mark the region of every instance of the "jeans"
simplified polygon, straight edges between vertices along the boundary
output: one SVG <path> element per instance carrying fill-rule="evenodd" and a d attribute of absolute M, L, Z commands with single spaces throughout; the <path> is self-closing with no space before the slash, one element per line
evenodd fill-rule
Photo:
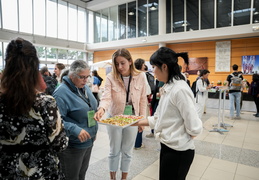
<path fill-rule="evenodd" d="M 85 180 L 85 175 L 89 165 L 89 162 L 92 149 L 93 146 L 90 147 L 85 149 L 78 149 L 69 147 L 65 150 L 63 152 L 59 153 L 59 157 L 62 170 L 65 175 L 65 179 L 68 180 Z"/>
<path fill-rule="evenodd" d="M 141 147 L 142 143 L 142 136 L 143 132 L 138 132 L 137 135 L 135 143 L 135 148 L 137 148 Z"/>
<path fill-rule="evenodd" d="M 230 117 L 234 117 L 234 106 L 235 108 L 234 104 L 235 102 L 236 108 L 236 117 L 240 117 L 240 106 L 241 96 L 241 92 L 231 92 L 230 94 L 229 92 L 230 107 Z"/>
<path fill-rule="evenodd" d="M 130 126 L 125 128 L 121 128 L 117 127 L 107 126 L 107 130 L 109 137 L 110 141 L 110 145 L 109 164 L 110 172 L 114 172 L 118 171 L 119 165 L 119 161 L 120 163 L 121 163 L 120 168 L 121 171 L 127 173 L 129 170 L 130 163 L 132 158 L 133 148 L 135 143 L 136 135 L 138 130 L 138 126 Z M 121 158 L 121 162 L 120 162 L 120 158 Z"/>

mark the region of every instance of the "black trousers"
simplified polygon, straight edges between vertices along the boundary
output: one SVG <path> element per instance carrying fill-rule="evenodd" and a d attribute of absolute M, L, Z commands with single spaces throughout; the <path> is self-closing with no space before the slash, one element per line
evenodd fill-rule
<path fill-rule="evenodd" d="M 160 166 L 159 179 L 162 180 L 185 180 L 186 177 L 191 165 L 192 164 L 195 152 L 194 150 L 178 151 L 172 149 L 161 143 L 160 162 Z"/>
<path fill-rule="evenodd" d="M 259 97 L 256 96 L 258 95 L 253 95 L 253 98 L 256 106 L 257 114 L 259 113 Z"/>

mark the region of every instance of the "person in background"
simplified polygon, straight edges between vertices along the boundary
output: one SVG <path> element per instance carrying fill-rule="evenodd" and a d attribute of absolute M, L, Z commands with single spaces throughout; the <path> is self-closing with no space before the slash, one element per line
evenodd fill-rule
<path fill-rule="evenodd" d="M 47 87 L 45 91 L 46 94 L 51 95 L 52 95 L 56 87 L 58 82 L 57 82 L 56 78 L 55 80 L 52 76 L 50 76 L 49 70 L 48 72 L 48 68 L 49 67 L 45 66 L 41 68 L 40 71 L 41 74 L 43 78 L 45 83 L 46 83 Z"/>
<path fill-rule="evenodd" d="M 207 92 L 205 97 L 205 101 L 204 110 L 203 114 L 206 114 L 206 110 L 208 98 L 208 92 Z M 212 84 L 211 86 L 210 82 L 208 78 L 206 78 L 204 79 L 206 83 L 209 87 L 210 90 L 212 88 Z"/>
<path fill-rule="evenodd" d="M 140 149 L 144 146 L 142 142 L 142 138 L 143 130 L 144 129 L 140 128 L 137 135 L 135 143 L 135 146 L 134 146 L 136 150 Z M 140 58 L 139 58 L 134 61 L 135 68 L 139 70 L 147 73 L 147 72 L 145 64 L 145 60 Z M 149 102 L 150 97 L 151 93 L 151 89 L 147 79 L 148 77 L 148 76 L 146 73 L 146 82 L 145 80 L 146 88 L 147 102 Z M 150 108 L 148 104 L 150 103 L 147 103 L 147 112 L 146 116 L 149 116 L 150 115 L 149 111 L 150 113 Z"/>
<path fill-rule="evenodd" d="M 146 113 L 147 100 L 146 91 L 146 86 L 144 82 L 146 81 L 146 77 L 145 73 L 137 70 L 134 65 L 133 60 L 130 53 L 127 49 L 122 48 L 117 50 L 112 56 L 112 72 L 108 74 L 106 79 L 104 92 L 100 101 L 100 104 L 96 113 L 94 117 L 98 122 L 106 112 L 107 118 L 122 114 L 129 115 L 131 114 L 139 116 L 140 115 L 145 117 Z M 116 179 L 116 173 L 119 169 L 119 165 L 122 172 L 122 180 L 126 179 L 128 174 L 130 165 L 132 158 L 133 148 L 135 143 L 136 135 L 138 130 L 136 127 L 116 128 L 118 127 L 107 126 L 107 131 L 109 136 L 110 142 L 109 166 L 110 172 L 110 179 Z"/>
<path fill-rule="evenodd" d="M 179 67 L 181 73 L 184 77 L 184 80 L 187 81 L 187 77 L 186 77 L 185 73 L 182 72 L 182 66 L 180 64 Z"/>
<path fill-rule="evenodd" d="M 61 74 L 60 77 L 61 84 L 63 81 L 63 77 L 67 76 L 69 72 L 69 69 L 63 69 Z"/>
<path fill-rule="evenodd" d="M 98 95 L 99 91 L 99 88 L 101 84 L 101 80 L 103 80 L 98 74 L 96 70 L 93 70 L 92 73 L 93 82 L 91 83 L 93 83 L 92 86 L 92 91 L 98 103 L 99 103 L 99 99 Z"/>
<path fill-rule="evenodd" d="M 184 180 L 186 177 L 193 160 L 195 152 L 194 142 L 193 138 L 197 136 L 201 133 L 203 128 L 201 119 L 199 117 L 195 109 L 195 104 L 193 96 L 193 93 L 188 85 L 185 81 L 184 76 L 181 74 L 178 63 L 178 57 L 182 57 L 188 66 L 188 53 L 176 53 L 172 50 L 166 47 L 161 47 L 151 56 L 150 63 L 153 67 L 155 76 L 160 81 L 164 82 L 165 84 L 161 89 L 161 96 L 160 101 L 154 116 L 151 116 L 132 125 L 137 126 L 148 125 L 152 128 L 154 128 L 154 134 L 156 139 L 160 141 L 161 145 L 159 172 L 159 179 L 162 180 L 173 179 L 180 180 Z"/>
<path fill-rule="evenodd" d="M 98 78 L 99 79 L 99 83 L 98 86 L 100 87 L 102 83 L 103 79 L 104 78 L 100 77 L 97 71 L 98 70 L 93 70 L 92 72 L 92 76 L 94 76 Z"/>
<path fill-rule="evenodd" d="M 160 97 L 160 90 L 161 88 L 164 84 L 164 82 L 160 81 L 159 82 L 156 78 L 155 85 L 156 89 L 153 93 L 152 96 L 151 105 L 152 113 L 151 111 L 151 116 L 153 116 L 155 114 L 157 107 L 159 103 Z M 153 130 L 152 128 L 150 133 L 145 136 L 148 138 L 153 138 L 154 136 L 154 128 Z"/>
<path fill-rule="evenodd" d="M 199 117 L 200 118 L 201 118 L 203 113 L 204 113 L 204 108 L 206 104 L 206 100 L 208 97 L 208 89 L 212 88 L 211 87 L 211 85 L 206 83 L 208 82 L 206 80 L 211 72 L 206 69 L 205 69 L 201 71 L 199 75 L 201 77 L 197 80 L 196 87 L 196 93 L 197 91 L 196 98 L 196 107 Z"/>
<path fill-rule="evenodd" d="M 191 87 L 190 82 L 189 78 L 188 80 L 189 76 L 189 73 L 188 72 L 184 72 L 186 79 L 186 81 L 189 86 L 190 87 Z"/>
<path fill-rule="evenodd" d="M 60 76 L 61 74 L 63 69 L 65 69 L 65 65 L 61 63 L 56 63 L 55 65 L 54 72 L 56 76 L 57 82 L 58 80 L 58 86 L 61 82 Z"/>
<path fill-rule="evenodd" d="M 250 85 L 248 93 L 249 94 L 253 96 L 253 99 L 256 106 L 256 110 L 257 110 L 255 114 L 254 115 L 255 117 L 259 117 L 259 75 L 257 74 L 253 74 L 252 79 L 251 85 Z"/>
<path fill-rule="evenodd" d="M 35 47 L 28 41 L 21 38 L 17 38 L 9 43 L 6 50 L 5 65 L 1 83 L 0 110 L 1 119 L 0 124 L 0 147 L 1 151 L 0 156 L 0 179 L 7 180 L 11 179 L 15 180 L 22 179 L 26 180 L 33 179 L 55 179 L 64 180 L 64 176 L 60 169 L 60 165 L 57 153 L 66 149 L 68 141 L 56 103 L 55 99 L 40 92 L 39 90 L 44 89 L 42 84 L 43 80 L 38 69 L 40 63 L 37 54 Z"/>
<path fill-rule="evenodd" d="M 70 66 L 69 70 L 68 75 L 63 77 L 62 82 L 58 88 L 54 91 L 53 96 L 56 100 L 59 109 L 64 122 L 65 129 L 69 138 L 69 141 L 67 149 L 59 154 L 62 169 L 65 174 L 66 180 L 84 180 L 86 172 L 88 168 L 91 153 L 98 129 L 98 125 L 93 118 L 94 114 L 97 109 L 97 102 L 88 86 L 86 84 L 87 79 L 90 74 L 90 67 L 85 61 L 81 60 L 75 60 Z"/>
<path fill-rule="evenodd" d="M 241 119 L 240 114 L 240 106 L 241 96 L 241 92 L 240 88 L 239 90 L 231 90 L 230 88 L 229 92 L 229 96 L 230 104 L 229 102 L 230 108 L 230 119 L 234 119 L 234 106 L 235 108 L 234 104 L 236 104 L 236 115 L 235 119 Z M 243 81 L 243 76 L 241 75 L 239 75 L 238 70 L 238 65 L 234 64 L 232 67 L 233 71 L 233 73 L 229 75 L 228 74 L 227 80 L 229 88 L 231 85 L 232 77 L 237 76 L 241 78 Z"/>

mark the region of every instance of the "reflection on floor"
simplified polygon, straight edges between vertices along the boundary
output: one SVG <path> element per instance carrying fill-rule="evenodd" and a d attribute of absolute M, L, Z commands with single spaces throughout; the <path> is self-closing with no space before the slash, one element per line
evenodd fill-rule
<path fill-rule="evenodd" d="M 252 112 L 242 112 L 240 120 L 231 120 L 227 118 L 224 118 L 224 124 L 233 125 L 233 127 L 227 127 L 228 132 L 224 132 L 221 134 L 218 132 L 210 132 L 218 122 L 218 113 L 216 109 L 207 109 L 207 113 L 202 118 L 204 125 L 204 132 L 195 139 L 196 153 L 195 158 L 186 180 L 255 180 L 259 180 L 259 118 L 254 117 Z M 150 129 L 146 128 L 143 134 L 143 142 L 145 147 L 139 150 L 134 150 L 134 154 L 128 178 L 128 180 L 158 180 L 159 158 L 160 143 L 153 138 L 146 138 L 145 135 L 150 133 Z M 108 160 L 109 148 L 109 141 L 105 126 L 100 125 L 100 127 L 96 141 L 93 150 L 88 171 L 86 177 L 87 180 L 109 180 Z M 120 173 L 118 173 L 117 179 L 120 179 Z M 215 126 L 216 129 L 223 129 L 223 128 Z M 226 110 L 224 114 L 228 115 L 228 110 Z"/>

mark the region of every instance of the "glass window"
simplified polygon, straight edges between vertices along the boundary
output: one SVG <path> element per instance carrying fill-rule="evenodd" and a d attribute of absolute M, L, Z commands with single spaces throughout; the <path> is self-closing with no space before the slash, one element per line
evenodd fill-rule
<path fill-rule="evenodd" d="M 2 46 L 2 42 L 0 42 L 0 70 L 3 70 L 4 65 L 3 61 L 4 62 L 3 58 L 4 56 L 3 57 Z"/>
<path fill-rule="evenodd" d="M 86 42 L 86 36 L 87 32 L 86 27 L 87 22 L 86 19 L 86 10 L 82 8 L 78 7 L 78 28 L 77 26 L 78 34 L 78 41 L 81 42 L 87 43 Z"/>
<path fill-rule="evenodd" d="M 77 51 L 69 50 L 68 51 L 68 63 L 66 63 L 70 65 L 76 60 L 78 60 L 78 56 L 77 58 L 78 52 Z"/>
<path fill-rule="evenodd" d="M 95 12 L 94 15 L 95 19 L 93 20 L 95 20 L 94 25 L 94 33 L 95 31 L 94 36 L 94 42 L 96 43 L 100 42 L 101 30 L 101 21 L 100 14 L 99 12 Z"/>
<path fill-rule="evenodd" d="M 136 36 L 136 2 L 130 2 L 132 3 L 128 3 L 128 31 L 127 29 L 128 33 L 128 38 L 135 38 Z"/>
<path fill-rule="evenodd" d="M 68 29 L 69 27 L 68 34 L 68 39 L 73 41 L 77 41 L 77 21 L 78 23 L 77 18 L 77 6 L 75 5 L 69 4 L 68 12 L 69 16 L 68 15 L 69 23 Z"/>
<path fill-rule="evenodd" d="M 77 51 L 69 50 L 68 51 L 68 55 L 67 56 L 68 60 L 77 60 Z"/>
<path fill-rule="evenodd" d="M 30 0 L 19 0 L 19 27 L 20 25 L 19 30 L 20 32 L 24 32 L 32 34 L 32 1 Z"/>
<path fill-rule="evenodd" d="M 259 0 L 255 0 L 254 3 L 253 9 L 254 7 L 253 12 L 253 23 L 258 23 L 259 21 Z"/>
<path fill-rule="evenodd" d="M 93 53 L 89 52 L 87 54 L 87 61 L 89 66 L 91 66 L 93 63 Z"/>
<path fill-rule="evenodd" d="M 148 9 L 149 15 L 148 25 L 149 29 L 149 35 L 158 35 L 158 21 L 159 23 L 158 16 L 158 0 L 149 0 Z"/>
<path fill-rule="evenodd" d="M 2 5 L 2 14 L 3 28 L 6 29 L 12 30 L 14 31 L 18 31 L 18 16 L 17 11 L 18 13 L 17 6 L 17 0 L 3 0 L 1 1 Z"/>
<path fill-rule="evenodd" d="M 46 11 L 47 9 L 47 35 L 48 37 L 52 37 L 57 38 L 57 0 L 48 0 L 46 6 L 47 6 Z"/>
<path fill-rule="evenodd" d="M 118 20 L 119 24 L 119 39 L 125 39 L 126 37 L 126 4 L 122 4 L 124 5 L 119 5 L 119 16 L 118 14 L 119 22 Z"/>
<path fill-rule="evenodd" d="M 234 13 L 233 11 L 234 17 L 234 26 L 237 25 L 250 24 L 250 19 L 251 5 L 251 1 L 245 0 L 234 0 Z"/>
<path fill-rule="evenodd" d="M 5 59 L 5 55 L 7 46 L 8 46 L 9 42 L 7 43 L 8 42 L 4 42 L 3 45 L 4 46 L 3 49 L 3 59 Z M 3 61 L 3 66 L 5 66 L 5 61 Z"/>
<path fill-rule="evenodd" d="M 199 28 L 199 0 L 187 0 L 186 2 L 187 16 L 186 31 L 198 30 Z"/>
<path fill-rule="evenodd" d="M 108 24 L 109 14 L 108 10 L 110 9 L 107 8 L 105 9 L 103 9 L 102 12 L 101 27 L 102 25 L 101 29 L 102 33 L 101 34 L 102 38 L 102 42 L 107 42 L 108 40 Z"/>
<path fill-rule="evenodd" d="M 111 7 L 110 10 L 110 19 L 108 24 L 109 26 L 109 41 L 117 40 L 118 27 L 117 26 L 118 22 L 117 24 L 118 10 L 118 6 L 113 6 L 115 7 Z"/>
<path fill-rule="evenodd" d="M 68 64 L 67 57 L 67 50 L 62 49 L 58 49 L 58 62 L 61 63 L 66 64 L 64 65 Z"/>
<path fill-rule="evenodd" d="M 201 0 L 201 29 L 207 29 L 214 28 L 214 0 Z"/>
<path fill-rule="evenodd" d="M 94 13 L 92 11 L 88 11 L 88 29 L 87 27 L 88 31 L 87 38 L 87 43 L 94 43 L 94 39 L 96 35 L 94 29 L 95 29 L 94 26 L 95 28 L 94 17 Z"/>
<path fill-rule="evenodd" d="M 138 37 L 142 37 L 147 36 L 147 0 L 139 0 L 138 3 Z"/>
<path fill-rule="evenodd" d="M 33 5 L 34 11 L 34 34 L 45 36 L 45 0 L 34 0 L 33 3 L 34 7 Z"/>
<path fill-rule="evenodd" d="M 77 59 L 80 60 L 85 60 L 86 58 L 86 53 L 84 52 L 80 52 L 79 50 Z"/>
<path fill-rule="evenodd" d="M 46 53 L 47 61 L 57 61 L 57 48 L 46 48 Z"/>
<path fill-rule="evenodd" d="M 46 61 L 46 54 L 45 47 L 35 46 L 36 50 L 37 50 L 37 54 L 40 61 Z"/>
<path fill-rule="evenodd" d="M 184 1 L 180 0 L 174 0 L 172 5 L 173 7 L 173 32 L 182 32 L 184 31 L 184 27 L 186 24 L 184 17 Z"/>
<path fill-rule="evenodd" d="M 166 0 L 166 33 L 171 33 L 172 29 L 172 25 L 171 21 L 172 23 L 172 17 L 171 19 L 172 12 L 171 8 L 172 8 L 171 0 Z"/>
<path fill-rule="evenodd" d="M 231 1 L 229 1 L 217 0 L 217 27 L 224 27 L 231 26 Z"/>
<path fill-rule="evenodd" d="M 58 38 L 63 39 L 67 39 L 68 35 L 67 34 L 68 28 L 67 30 L 68 26 L 68 18 L 67 7 L 67 3 L 63 1 L 59 0 L 58 1 Z"/>

